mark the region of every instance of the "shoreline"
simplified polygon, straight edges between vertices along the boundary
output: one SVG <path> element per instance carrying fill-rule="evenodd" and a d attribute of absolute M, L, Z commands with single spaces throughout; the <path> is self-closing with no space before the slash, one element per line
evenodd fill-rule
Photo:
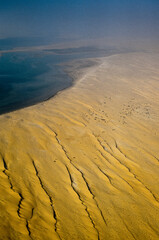
<path fill-rule="evenodd" d="M 57 90 L 57 92 L 49 97 L 46 98 L 38 101 L 34 103 L 30 103 L 25 105 L 26 106 L 20 106 L 11 110 L 3 110 L 3 111 L 0 115 L 8 114 L 12 112 L 27 108 L 47 101 L 53 98 L 58 94 L 74 86 L 81 76 L 85 75 L 87 71 L 88 71 L 94 67 L 94 65 L 98 66 L 104 57 L 101 57 L 97 58 L 88 58 L 72 60 L 70 61 L 58 64 L 56 65 L 59 65 L 63 73 L 64 72 L 71 80 L 70 85 L 62 88 L 59 90 Z M 50 74 L 52 70 L 51 71 L 51 66 L 50 69 L 48 73 L 43 73 L 45 74 L 44 75 Z M 83 66 L 81 68 L 80 65 L 82 64 L 78 63 L 82 61 L 84 64 L 82 63 Z M 76 66 L 80 67 L 80 69 L 76 70 L 75 69 Z M 41 77 L 43 74 L 39 76 L 37 77 Z M 86 66 L 89 64 L 90 64 L 90 66 Z M 77 75 L 81 74 L 80 75 L 80 76 Z M 110 54 L 109 56 L 111 56 Z"/>
<path fill-rule="evenodd" d="M 10 89 L 8 94 L 10 94 L 10 98 L 4 97 L 2 100 L 3 103 L 1 107 L 1 111 L 0 115 L 35 105 L 41 102 L 46 101 L 51 98 L 55 96 L 58 92 L 66 89 L 72 86 L 76 80 L 80 76 L 77 76 L 77 72 L 81 74 L 86 67 L 87 70 L 87 65 L 92 64 L 88 68 L 98 63 L 96 62 L 101 60 L 100 59 L 118 54 L 127 53 L 127 50 L 121 49 L 122 50 L 109 48 L 103 50 L 96 47 L 86 47 L 60 48 L 55 48 L 54 49 L 52 45 L 48 46 L 44 46 L 27 48 L 14 49 L 2 52 L 3 54 L 12 53 L 12 52 L 17 53 L 21 52 L 26 53 L 37 54 L 38 52 L 41 53 L 44 58 L 44 65 L 49 66 L 49 70 L 36 76 L 33 80 L 33 86 L 30 85 L 29 79 L 27 79 L 25 84 L 22 79 L 23 86 L 20 93 L 17 89 L 15 96 L 11 94 L 14 89 L 15 84 L 15 92 L 17 88 L 16 85 L 21 87 L 21 83 L 16 84 L 16 81 L 9 85 Z M 60 66 L 62 73 L 66 74 L 65 78 L 68 79 L 63 84 L 60 78 L 60 74 L 56 76 L 56 72 L 59 69 L 55 69 L 54 70 L 55 66 Z M 50 64 L 45 59 L 45 55 L 51 56 L 55 55 L 59 57 L 61 62 L 55 58 L 49 58 L 51 63 Z M 85 64 L 81 66 L 81 70 L 74 68 L 74 64 L 79 65 L 76 63 L 81 61 L 85 62 Z M 46 87 L 45 84 L 42 88 L 42 82 L 47 81 L 48 78 L 48 91 L 46 91 Z M 26 91 L 27 97 L 21 96 L 21 92 Z M 74 74 L 69 63 L 72 63 L 72 69 L 76 70 L 76 74 Z M 34 81 L 39 78 L 39 83 Z M 59 51 L 59 55 L 55 52 L 56 50 Z M 69 67 L 69 72 L 66 68 L 66 66 Z M 35 89 L 37 83 L 37 91 Z M 17 66 L 21 68 L 21 65 Z M 30 69 L 30 75 L 32 70 Z M 57 77 L 57 79 L 54 83 L 54 81 Z M 18 75 L 17 77 L 22 77 Z M 40 84 L 40 79 L 42 80 Z M 62 59 L 63 56 L 64 62 Z M 32 61 L 32 58 L 29 60 Z M 44 79 L 42 79 L 43 75 Z M 41 87 L 39 87 L 41 83 Z M 51 89 L 53 91 L 49 91 Z M 3 88 L 3 81 L 2 86 Z M 69 79 L 70 77 L 70 83 Z M 51 80 L 52 78 L 52 84 Z"/>

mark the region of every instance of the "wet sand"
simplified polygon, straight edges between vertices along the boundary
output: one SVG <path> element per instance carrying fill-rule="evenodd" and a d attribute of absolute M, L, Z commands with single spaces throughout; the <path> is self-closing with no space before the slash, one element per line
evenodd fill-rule
<path fill-rule="evenodd" d="M 159 240 L 159 123 L 159 69 L 158 65 L 159 59 L 159 54 L 145 53 L 127 53 L 101 58 L 101 63 L 81 71 L 79 62 L 75 61 L 71 75 L 79 80 L 70 88 L 58 94 L 53 98 L 46 102 L 24 109 L 0 116 L 0 239 L 7 239 L 17 240 L 21 239 L 52 240 L 58 239 L 69 240 L 99 239 L 104 240 L 132 239 L 141 240 Z"/>

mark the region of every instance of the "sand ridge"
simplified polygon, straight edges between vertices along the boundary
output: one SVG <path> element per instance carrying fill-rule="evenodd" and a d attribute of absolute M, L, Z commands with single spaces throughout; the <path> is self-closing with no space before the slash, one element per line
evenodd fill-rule
<path fill-rule="evenodd" d="M 159 73 L 158 69 L 159 55 L 148 53 L 127 53 L 102 58 L 101 63 L 88 70 L 74 86 L 64 91 L 48 101 L 28 108 L 0 116 L 0 225 L 1 239 L 51 239 L 75 239 L 85 239 L 116 240 L 120 239 L 155 240 L 159 239 L 159 193 L 158 189 L 159 183 L 158 177 L 159 171 L 159 100 L 158 96 L 159 82 Z"/>

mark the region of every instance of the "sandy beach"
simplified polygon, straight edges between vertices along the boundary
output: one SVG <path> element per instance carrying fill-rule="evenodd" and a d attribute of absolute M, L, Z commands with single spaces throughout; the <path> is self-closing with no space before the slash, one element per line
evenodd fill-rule
<path fill-rule="evenodd" d="M 159 53 L 147 53 L 135 52 L 114 55 L 93 60 L 97 63 L 90 67 L 84 68 L 86 60 L 72 62 L 68 71 L 72 77 L 76 80 L 73 86 L 59 93 L 54 97 L 43 103 L 0 116 L 0 239 L 7 240 L 46 240 L 120 240 L 159 240 L 159 234 L 159 105 Z"/>

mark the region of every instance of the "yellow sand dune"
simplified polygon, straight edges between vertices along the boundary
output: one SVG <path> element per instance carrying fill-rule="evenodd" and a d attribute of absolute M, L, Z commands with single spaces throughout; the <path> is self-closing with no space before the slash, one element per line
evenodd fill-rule
<path fill-rule="evenodd" d="M 45 240 L 89 240 L 97 239 L 104 240 L 132 239 L 141 240 L 154 240 L 159 239 L 159 100 L 159 54 L 145 53 L 128 53 L 102 58 L 98 64 L 88 69 L 72 87 L 64 91 L 48 101 L 28 108 L 0 116 L 0 239 L 22 240 L 26 239 Z M 78 60 L 73 66 L 78 66 Z"/>

